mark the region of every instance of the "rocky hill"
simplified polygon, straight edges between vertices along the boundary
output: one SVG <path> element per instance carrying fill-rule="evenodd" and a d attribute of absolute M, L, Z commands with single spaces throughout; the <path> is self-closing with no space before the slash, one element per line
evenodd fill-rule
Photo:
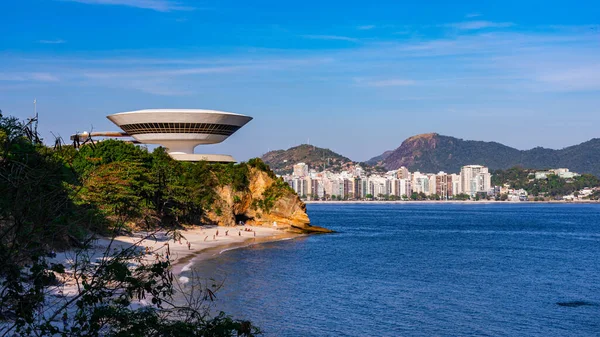
<path fill-rule="evenodd" d="M 329 149 L 321 148 L 311 145 L 303 144 L 286 150 L 277 150 L 266 153 L 261 158 L 276 174 L 284 174 L 291 173 L 295 164 L 301 162 L 308 164 L 311 168 L 332 169 L 340 168 L 345 164 L 353 162 L 349 159 Z"/>
<path fill-rule="evenodd" d="M 230 185 L 216 187 L 217 197 L 212 211 L 207 214 L 209 221 L 221 226 L 232 226 L 241 220 L 250 225 L 271 227 L 275 225 L 280 229 L 290 232 L 303 233 L 327 233 L 332 231 L 324 228 L 310 225 L 310 221 L 306 211 L 306 207 L 295 192 L 289 188 L 287 184 L 275 177 L 271 171 L 266 170 L 255 167 L 250 167 L 248 173 L 248 188 L 244 190 L 237 190 Z"/>
<path fill-rule="evenodd" d="M 395 151 L 389 150 L 381 154 L 366 161 L 365 164 L 372 166 L 382 165 L 383 160 L 384 160 Z"/>
<path fill-rule="evenodd" d="M 104 231 L 122 222 L 132 229 L 159 227 L 176 228 L 182 225 L 194 225 L 211 224 L 231 227 L 240 221 L 259 226 L 275 227 L 285 231 L 307 233 L 329 231 L 323 228 L 311 226 L 304 204 L 290 186 L 272 172 L 266 164 L 259 159 L 254 159 L 238 164 L 225 164 L 202 162 L 182 162 L 174 160 L 160 147 L 151 152 L 122 141 L 106 140 L 98 143 L 84 145 L 77 151 L 66 147 L 56 152 L 56 156 L 61 159 L 60 165 L 67 165 L 73 169 L 64 171 L 71 175 L 63 178 L 73 184 L 70 188 L 79 192 L 67 194 L 72 196 L 71 203 L 97 211 L 100 221 L 99 228 Z"/>
<path fill-rule="evenodd" d="M 516 166 L 535 169 L 566 167 L 573 171 L 581 173 L 589 173 L 600 176 L 600 139 L 596 138 L 583 143 L 558 150 L 548 149 L 539 147 L 529 150 L 520 150 L 495 142 L 491 142 L 464 140 L 435 133 L 414 136 L 407 139 L 396 149 L 390 153 L 379 163 L 390 171 L 404 166 L 414 171 L 431 172 L 445 171 L 450 172 L 459 172 L 461 167 L 470 164 L 479 164 L 487 166 L 493 169 L 505 169 Z"/>

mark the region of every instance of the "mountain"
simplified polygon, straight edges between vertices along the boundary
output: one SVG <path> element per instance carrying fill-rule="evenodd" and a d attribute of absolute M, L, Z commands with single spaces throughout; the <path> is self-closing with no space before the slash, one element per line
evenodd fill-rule
<path fill-rule="evenodd" d="M 415 135 L 407 139 L 395 150 L 385 156 L 380 164 L 389 170 L 394 170 L 404 166 L 413 171 L 432 172 L 444 171 L 449 172 L 459 172 L 462 165 L 479 164 L 487 166 L 491 169 L 505 169 L 516 166 L 521 166 L 525 168 L 542 169 L 563 167 L 579 173 L 589 173 L 600 176 L 600 137 L 583 143 L 558 150 L 549 149 L 538 147 L 528 150 L 520 150 L 495 142 L 464 140 L 435 133 Z"/>
<path fill-rule="evenodd" d="M 380 155 L 379 155 L 368 160 L 365 163 L 372 166 L 379 165 L 381 164 L 383 160 L 385 160 L 388 156 L 394 152 L 395 151 L 390 150 L 388 151 L 386 151 Z"/>
<path fill-rule="evenodd" d="M 304 162 L 312 168 L 327 168 L 334 169 L 342 166 L 347 163 L 353 162 L 348 158 L 336 153 L 329 149 L 321 148 L 311 145 L 303 144 L 286 150 L 277 150 L 266 153 L 261 158 L 276 174 L 284 174 L 291 173 L 294 165 L 300 162 Z"/>

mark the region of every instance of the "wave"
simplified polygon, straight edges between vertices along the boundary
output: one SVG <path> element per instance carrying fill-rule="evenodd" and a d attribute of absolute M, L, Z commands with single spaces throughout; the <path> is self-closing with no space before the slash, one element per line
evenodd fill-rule
<path fill-rule="evenodd" d="M 193 258 L 192 261 L 185 265 L 181 270 L 181 272 L 183 272 L 190 271 L 192 266 L 193 266 Z"/>

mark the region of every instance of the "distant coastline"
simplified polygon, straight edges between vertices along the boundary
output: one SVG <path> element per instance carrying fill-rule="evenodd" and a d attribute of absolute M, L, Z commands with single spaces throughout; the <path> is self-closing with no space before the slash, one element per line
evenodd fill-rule
<path fill-rule="evenodd" d="M 430 200 L 414 201 L 416 200 L 402 201 L 396 200 L 392 201 L 374 200 L 375 201 L 354 200 L 352 201 L 302 201 L 306 204 L 496 204 L 494 203 L 503 204 L 600 204 L 600 200 L 578 200 L 574 201 L 568 200 L 538 201 L 505 201 L 483 200 L 478 201 L 470 200 Z"/>

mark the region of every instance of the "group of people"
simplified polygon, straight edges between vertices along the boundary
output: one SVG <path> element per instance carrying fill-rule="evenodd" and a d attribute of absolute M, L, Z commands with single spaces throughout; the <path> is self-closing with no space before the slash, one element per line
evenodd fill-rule
<path fill-rule="evenodd" d="M 167 248 L 165 252 L 159 253 L 149 247 L 145 247 L 145 255 L 154 255 L 157 261 L 162 258 L 166 258 L 168 260 L 170 256 L 170 250 L 169 243 L 167 242 L 163 245 Z M 248 232 L 252 232 L 254 237 L 256 237 L 256 232 L 251 228 L 244 227 L 243 231 Z M 218 228 L 213 236 L 213 240 L 216 240 L 216 237 L 219 236 L 219 231 Z M 186 240 L 186 244 L 189 250 L 191 250 L 191 242 Z M 177 239 L 172 240 L 177 243 L 182 244 L 181 238 Z M 228 236 L 230 230 L 225 230 L 225 236 Z M 242 230 L 238 230 L 238 236 L 242 236 L 242 231 Z M 209 237 L 207 234 L 204 239 L 205 242 Z M 240 225 L 245 226 L 244 222 L 240 221 Z"/>

